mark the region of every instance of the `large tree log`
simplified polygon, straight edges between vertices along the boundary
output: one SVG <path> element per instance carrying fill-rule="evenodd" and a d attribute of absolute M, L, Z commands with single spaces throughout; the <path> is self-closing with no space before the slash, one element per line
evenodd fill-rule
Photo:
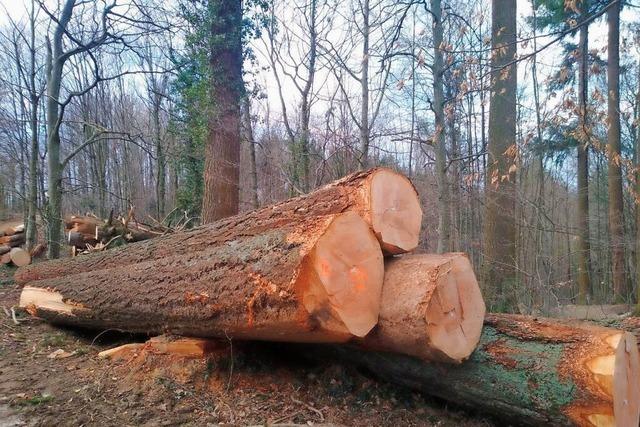
<path fill-rule="evenodd" d="M 460 363 L 469 357 L 478 343 L 482 329 L 485 312 L 485 305 L 473 269 L 466 255 L 460 253 L 407 255 L 388 259 L 385 264 L 385 272 L 378 326 L 361 342 L 365 348 L 409 354 L 427 360 Z"/>
<path fill-rule="evenodd" d="M 631 333 L 582 323 L 533 318 L 525 316 L 492 314 L 487 316 L 479 346 L 468 361 L 459 365 L 428 363 L 406 356 L 388 353 L 362 351 L 352 346 L 339 346 L 305 349 L 305 354 L 325 359 L 329 353 L 367 368 L 381 378 L 436 396 L 463 406 L 489 413 L 518 425 L 599 426 L 638 427 L 640 415 L 640 369 L 636 341 Z"/>
<path fill-rule="evenodd" d="M 58 260 L 31 265 L 16 272 L 15 280 L 19 283 L 120 266 L 203 250 L 229 241 L 244 233 L 256 234 L 297 218 L 338 213 L 348 211 L 356 211 L 371 226 L 386 253 L 399 253 L 414 249 L 418 243 L 422 213 L 416 190 L 407 178 L 388 169 L 378 168 L 356 173 L 321 188 L 309 194 L 202 226 L 192 230 L 174 233 L 142 242 L 113 249 L 89 256 Z"/>
<path fill-rule="evenodd" d="M 339 342 L 366 335 L 377 322 L 383 276 L 383 258 L 378 241 L 366 222 L 354 211 L 341 214 L 307 218 L 289 222 L 258 234 L 240 233 L 223 245 L 184 254 L 184 247 L 167 246 L 164 251 L 171 253 L 180 250 L 181 254 L 131 265 L 32 282 L 22 290 L 20 305 L 34 315 L 54 323 L 104 329 L 112 328 L 149 334 L 172 333 L 195 336 L 269 340 Z M 173 244 L 185 244 L 180 239 Z"/>

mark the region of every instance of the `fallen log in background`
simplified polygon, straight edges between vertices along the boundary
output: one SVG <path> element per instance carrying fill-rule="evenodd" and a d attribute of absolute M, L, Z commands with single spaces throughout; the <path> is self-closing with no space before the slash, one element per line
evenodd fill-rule
<path fill-rule="evenodd" d="M 40 263 L 18 270 L 15 276 L 16 282 L 24 284 L 30 281 L 116 267 L 204 250 L 231 240 L 243 233 L 257 234 L 298 218 L 339 213 L 347 211 L 355 211 L 371 226 L 386 253 L 399 253 L 414 249 L 418 243 L 422 214 L 417 193 L 410 181 L 402 175 L 384 168 L 377 168 L 366 171 L 355 173 L 306 195 L 291 199 L 196 228 L 109 250 L 86 256 Z"/>
<path fill-rule="evenodd" d="M 20 267 L 28 265 L 31 263 L 31 255 L 26 250 L 16 247 L 11 249 L 8 255 L 12 263 L 17 266 Z"/>
<path fill-rule="evenodd" d="M 378 241 L 366 222 L 355 212 L 341 214 L 302 218 L 254 234 L 242 229 L 227 242 L 203 251 L 199 248 L 186 253 L 190 246 L 181 246 L 181 254 L 135 264 L 32 282 L 23 289 L 19 304 L 32 314 L 51 322 L 85 327 L 157 334 L 166 332 L 194 336 L 311 342 L 339 342 L 366 335 L 377 322 L 383 276 L 383 258 Z M 170 255 L 185 241 L 165 241 L 165 249 Z M 85 259 L 95 258 L 89 254 Z"/>
<path fill-rule="evenodd" d="M 523 316 L 490 314 L 486 318 L 485 325 L 478 348 L 467 361 L 459 365 L 431 363 L 397 354 L 364 351 L 352 346 L 316 346 L 303 348 L 303 354 L 324 360 L 331 355 L 366 368 L 378 377 L 449 401 L 461 406 L 488 413 L 517 425 L 558 426 L 610 426 L 627 427 L 638 426 L 640 415 L 640 366 L 635 338 L 628 332 L 581 323 Z"/>
<path fill-rule="evenodd" d="M 18 233 L 16 234 L 9 235 L 1 237 L 0 238 L 0 245 L 5 246 L 13 247 L 17 247 L 25 243 L 25 238 L 24 233 Z"/>
<path fill-rule="evenodd" d="M 378 324 L 372 332 L 363 339 L 362 346 L 366 348 L 409 354 L 425 360 L 459 363 L 467 359 L 476 347 L 482 330 L 485 312 L 485 305 L 471 263 L 465 254 L 459 253 L 406 255 L 388 259 L 385 263 L 385 271 L 379 320 Z"/>

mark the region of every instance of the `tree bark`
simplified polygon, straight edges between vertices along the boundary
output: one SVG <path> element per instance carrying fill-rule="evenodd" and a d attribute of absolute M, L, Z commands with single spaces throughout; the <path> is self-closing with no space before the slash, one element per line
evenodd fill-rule
<path fill-rule="evenodd" d="M 580 26 L 579 40 L 580 52 L 579 75 L 579 104 L 580 112 L 579 121 L 580 127 L 577 154 L 577 160 L 578 224 L 578 245 L 577 280 L 579 290 L 577 300 L 579 304 L 586 304 L 590 301 L 592 294 L 590 278 L 590 266 L 591 262 L 590 251 L 589 210 L 589 152 L 590 136 L 591 132 L 589 128 L 587 113 L 588 85 L 588 24 Z M 581 19 L 587 19 L 589 6 L 588 0 L 584 0 L 581 5 Z"/>
<path fill-rule="evenodd" d="M 230 242 L 243 233 L 257 233 L 295 219 L 353 211 L 357 212 L 373 230 L 386 254 L 396 254 L 410 251 L 418 245 L 422 215 L 417 193 L 407 178 L 388 169 L 376 168 L 367 171 L 354 173 L 306 195 L 268 206 L 186 231 L 179 232 L 145 241 L 85 256 L 35 264 L 17 271 L 13 279 L 20 283 L 121 266 L 188 253 L 195 250 L 201 251 Z"/>
<path fill-rule="evenodd" d="M 251 114 L 251 103 L 248 96 L 242 104 L 243 110 L 244 129 L 249 150 L 250 160 L 250 170 L 251 196 L 251 203 L 252 209 L 257 209 L 259 206 L 258 191 L 258 180 L 256 158 L 256 142 L 254 138 L 253 128 Z"/>
<path fill-rule="evenodd" d="M 509 310 L 516 306 L 516 293 L 517 282 L 516 268 L 515 185 L 515 172 L 514 168 L 516 148 L 516 106 L 517 72 L 515 60 L 516 52 L 516 0 L 492 0 L 492 71 L 489 125 L 488 160 L 486 172 L 486 184 L 482 279 L 483 292 L 490 309 L 497 311 Z"/>
<path fill-rule="evenodd" d="M 635 178 L 635 203 L 636 225 L 636 257 L 635 261 L 636 265 L 636 300 L 637 304 L 635 313 L 640 314 L 640 65 L 637 68 L 637 84 L 638 84 L 636 97 L 635 136 L 635 152 L 636 160 L 635 165 L 636 169 Z"/>
<path fill-rule="evenodd" d="M 436 159 L 436 174 L 438 190 L 438 235 L 437 250 L 439 254 L 450 250 L 450 197 L 446 169 L 446 151 L 444 105 L 443 70 L 443 56 L 442 52 L 443 38 L 442 11 L 441 0 L 431 0 L 431 9 L 433 18 L 434 60 L 432 69 L 433 75 L 433 87 L 434 97 L 433 106 L 435 117 L 435 133 L 434 140 Z"/>
<path fill-rule="evenodd" d="M 517 425 L 553 426 L 637 426 L 640 418 L 640 385 L 637 379 L 640 374 L 640 362 L 635 338 L 628 332 L 581 323 L 535 318 L 526 316 L 489 314 L 486 319 L 479 346 L 468 361 L 459 365 L 428 363 L 402 355 L 360 351 L 350 347 L 330 347 L 330 353 L 367 368 L 374 374 L 388 381 L 409 387 L 471 409 L 478 410 Z M 325 358 L 327 352 L 318 347 L 317 351 L 304 353 Z"/>
<path fill-rule="evenodd" d="M 616 3 L 610 6 L 607 14 L 608 30 L 608 65 L 607 70 L 608 92 L 608 125 L 607 138 L 608 172 L 609 218 L 609 226 L 613 290 L 615 302 L 624 302 L 629 300 L 629 292 L 625 269 L 625 261 L 623 213 L 623 198 L 621 164 L 621 146 L 619 73 L 620 75 L 619 53 L 620 3 Z"/>
<path fill-rule="evenodd" d="M 210 70 L 212 107 L 209 113 L 208 138 L 205 149 L 204 188 L 202 212 L 203 223 L 207 223 L 239 213 L 239 172 L 240 150 L 240 101 L 243 91 L 242 68 L 242 5 L 240 0 L 227 1 L 211 0 L 212 17 L 210 40 L 210 56 L 209 60 Z"/>
<path fill-rule="evenodd" d="M 378 325 L 362 342 L 363 348 L 407 354 L 421 359 L 451 363 L 460 363 L 467 359 L 475 349 L 481 334 L 485 312 L 484 302 L 470 262 L 465 254 L 457 253 L 450 253 L 441 255 L 431 254 L 407 255 L 388 259 L 385 263 L 385 272 Z"/>
<path fill-rule="evenodd" d="M 305 342 L 341 342 L 366 335 L 377 322 L 383 276 L 383 258 L 378 242 L 366 222 L 355 211 L 341 214 L 300 218 L 275 225 L 255 233 L 243 229 L 227 243 L 202 251 L 191 248 L 187 253 L 140 262 L 135 264 L 32 282 L 23 289 L 19 304 L 32 314 L 54 323 L 102 329 L 114 329 L 153 334 L 169 332 L 191 336 Z M 183 251 L 182 242 L 178 240 L 165 246 L 168 253 Z M 344 247 L 344 241 L 351 242 L 348 249 Z"/>
<path fill-rule="evenodd" d="M 361 103 L 360 134 L 361 156 L 360 164 L 361 168 L 367 168 L 369 163 L 369 147 L 370 143 L 369 139 L 370 135 L 369 114 L 369 62 L 370 26 L 369 22 L 370 8 L 370 0 L 364 0 L 362 3 L 362 10 L 363 22 L 361 30 L 363 38 L 362 59 L 362 70 L 360 78 L 361 94 Z"/>

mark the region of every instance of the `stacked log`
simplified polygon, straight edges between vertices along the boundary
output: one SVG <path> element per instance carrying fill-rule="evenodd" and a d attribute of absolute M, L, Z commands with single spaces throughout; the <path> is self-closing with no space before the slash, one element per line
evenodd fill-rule
<path fill-rule="evenodd" d="M 485 311 L 485 305 L 471 263 L 465 254 L 459 253 L 433 254 L 407 255 L 388 259 L 385 264 L 385 273 L 378 326 L 359 344 L 366 349 L 404 353 L 424 360 L 454 363 L 460 363 L 467 359 L 476 347 L 481 333 Z"/>
<path fill-rule="evenodd" d="M 470 262 L 464 253 L 397 255 L 414 249 L 418 244 L 422 214 L 416 191 L 405 176 L 380 168 L 353 174 L 309 194 L 186 231 L 181 231 L 81 257 L 52 261 L 19 269 L 14 278 L 24 285 L 19 305 L 42 319 L 58 324 L 156 334 L 175 334 L 193 337 L 340 344 L 344 345 L 313 347 L 312 357 L 337 356 L 364 366 L 383 378 L 525 425 L 637 426 L 640 415 L 640 363 L 635 338 L 627 332 L 579 323 L 517 316 L 485 314 L 485 306 Z M 162 348 L 195 349 L 198 355 L 208 342 L 191 338 L 174 346 L 162 344 Z M 94 237 L 99 238 L 99 228 L 93 226 Z M 78 234 L 89 234 L 74 224 Z"/>
<path fill-rule="evenodd" d="M 92 254 L 88 257 L 55 260 L 45 264 L 35 264 L 16 273 L 15 280 L 23 284 L 31 281 L 134 264 L 175 255 L 185 255 L 233 240 L 237 235 L 245 233 L 259 234 L 286 222 L 302 220 L 307 217 L 335 214 L 348 211 L 355 211 L 369 224 L 386 254 L 408 252 L 416 247 L 419 239 L 422 213 L 417 193 L 410 181 L 402 175 L 385 168 L 376 168 L 353 174 L 325 186 L 309 194 L 284 201 L 189 230 L 176 232 L 145 241 L 138 244 L 127 245 Z"/>
<path fill-rule="evenodd" d="M 25 244 L 25 228 L 23 224 L 5 227 L 0 231 L 0 264 L 12 264 L 19 267 L 25 266 L 31 263 L 31 255 L 25 250 L 19 247 Z"/>
<path fill-rule="evenodd" d="M 366 222 L 353 211 L 340 214 L 310 217 L 282 223 L 256 235 L 245 230 L 224 244 L 215 244 L 206 249 L 103 270 L 83 272 L 31 282 L 23 289 L 19 304 L 35 316 L 60 324 L 158 334 L 167 332 L 192 336 L 212 336 L 247 339 L 313 342 L 343 342 L 355 337 L 363 337 L 375 326 L 378 316 L 383 274 L 383 257 L 378 241 Z M 167 242 L 166 250 L 172 253 L 181 239 L 176 239 L 173 246 Z M 95 254 L 83 258 L 91 259 Z"/>

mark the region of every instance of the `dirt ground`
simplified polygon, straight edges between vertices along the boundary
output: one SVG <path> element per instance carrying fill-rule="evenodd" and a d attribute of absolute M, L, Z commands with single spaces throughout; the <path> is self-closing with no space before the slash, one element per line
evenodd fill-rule
<path fill-rule="evenodd" d="M 20 290 L 12 281 L 13 269 L 0 266 L 0 427 L 17 426 L 108 426 L 139 425 L 143 426 L 270 425 L 444 426 L 469 427 L 493 425 L 489 422 L 409 391 L 378 382 L 361 372 L 329 362 L 321 364 L 306 362 L 294 354 L 285 354 L 265 344 L 235 344 L 221 346 L 221 350 L 205 359 L 177 359 L 164 355 L 141 355 L 115 361 L 97 358 L 97 352 L 125 343 L 145 341 L 146 337 L 96 331 L 82 331 L 56 328 L 16 310 L 17 325 L 11 315 L 11 308 L 17 304 Z"/>

